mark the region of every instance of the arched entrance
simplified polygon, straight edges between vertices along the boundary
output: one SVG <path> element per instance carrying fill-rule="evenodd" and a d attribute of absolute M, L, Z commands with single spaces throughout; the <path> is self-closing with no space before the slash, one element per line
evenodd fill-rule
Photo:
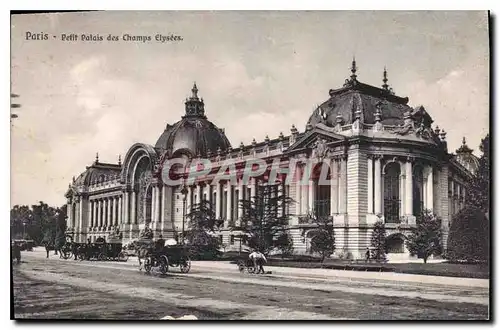
<path fill-rule="evenodd" d="M 137 223 L 142 224 L 151 222 L 152 214 L 151 215 L 152 192 L 151 180 L 152 180 L 151 166 L 149 158 L 143 156 L 138 163 L 134 175 L 134 184 L 133 188 L 135 193 L 136 193 L 137 199 L 136 205 Z"/>
<path fill-rule="evenodd" d="M 400 164 L 395 162 L 389 162 L 384 168 L 384 217 L 386 223 L 400 223 L 400 207 L 401 203 L 400 198 L 400 175 L 401 173 Z"/>
<path fill-rule="evenodd" d="M 393 234 L 386 238 L 386 253 L 394 254 L 395 253 L 402 254 L 400 253 L 405 253 L 404 240 L 404 236 L 400 234 Z"/>

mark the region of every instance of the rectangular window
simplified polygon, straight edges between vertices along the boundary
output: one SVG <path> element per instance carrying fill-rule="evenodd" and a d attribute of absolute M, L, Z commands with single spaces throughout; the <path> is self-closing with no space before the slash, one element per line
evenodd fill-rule
<path fill-rule="evenodd" d="M 219 235 L 218 237 L 220 245 L 221 244 L 223 243 L 223 235 Z"/>
<path fill-rule="evenodd" d="M 230 245 L 234 245 L 234 235 L 230 235 Z"/>

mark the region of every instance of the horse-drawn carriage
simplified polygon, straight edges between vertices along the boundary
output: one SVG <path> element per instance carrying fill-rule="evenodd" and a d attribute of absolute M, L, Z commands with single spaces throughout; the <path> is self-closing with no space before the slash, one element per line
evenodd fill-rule
<path fill-rule="evenodd" d="M 150 272 L 152 268 L 158 268 L 162 274 L 167 274 L 169 267 L 179 267 L 182 273 L 188 273 L 191 267 L 191 261 L 189 257 L 189 247 L 182 245 L 169 245 L 161 247 L 155 247 L 153 242 L 150 240 L 146 241 L 142 240 L 139 244 L 142 245 L 138 250 L 139 264 L 140 262 L 140 270 L 142 267 L 142 263 L 141 259 L 144 259 L 144 269 L 146 273 Z"/>
<path fill-rule="evenodd" d="M 110 242 L 96 242 L 88 244 L 89 243 L 76 243 L 69 239 L 62 247 L 60 252 L 61 258 L 68 259 L 76 254 L 77 258 L 81 260 L 93 260 L 104 261 L 108 260 L 121 261 L 128 261 L 128 254 L 123 250 L 123 246 L 120 240 L 110 240 Z"/>

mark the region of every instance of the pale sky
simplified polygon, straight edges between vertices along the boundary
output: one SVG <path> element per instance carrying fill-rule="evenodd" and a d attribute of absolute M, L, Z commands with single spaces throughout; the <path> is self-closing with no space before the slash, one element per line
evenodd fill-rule
<path fill-rule="evenodd" d="M 34 204 L 41 200 L 57 207 L 65 202 L 64 194 L 70 181 L 94 161 L 97 151 L 102 162 L 117 162 L 119 153 L 123 158 L 132 143 L 140 142 L 154 145 L 167 123 L 174 124 L 184 113 L 184 102 L 195 80 L 205 101 L 206 115 L 219 127 L 224 128 L 233 147 L 256 140 L 277 137 L 281 130 L 287 136 L 293 123 L 302 132 L 314 106 L 328 99 L 328 89 L 341 87 L 349 72 L 351 60 L 354 54 L 358 65 L 358 80 L 371 85 L 381 86 L 383 67 L 387 66 L 390 85 L 399 96 L 409 96 L 411 106 L 424 105 L 436 124 L 446 130 L 449 150 L 453 151 L 460 146 L 462 137 L 466 136 L 469 146 L 478 154 L 480 140 L 489 130 L 489 56 L 487 12 L 231 12 L 106 12 L 50 14 L 13 16 L 11 22 L 11 70 L 12 92 L 21 95 L 16 101 L 23 105 L 14 111 L 20 115 L 11 126 L 11 204 Z M 154 41 L 147 43 L 121 41 L 121 36 L 127 33 L 133 35 L 178 34 L 184 41 L 161 44 Z M 118 35 L 119 42 L 61 41 L 62 33 Z M 49 34 L 49 41 L 25 40 L 26 32 Z"/>

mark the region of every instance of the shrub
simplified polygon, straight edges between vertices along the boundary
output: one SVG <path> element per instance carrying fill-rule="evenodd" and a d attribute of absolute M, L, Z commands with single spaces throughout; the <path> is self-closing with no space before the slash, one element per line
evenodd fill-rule
<path fill-rule="evenodd" d="M 377 260 L 385 260 L 386 258 L 385 254 L 386 242 L 386 234 L 385 227 L 384 223 L 379 219 L 374 225 L 371 240 L 371 245 L 373 248 L 373 258 Z"/>
<path fill-rule="evenodd" d="M 469 262 L 476 261 L 485 261 L 489 260 L 489 221 L 481 209 L 473 206 L 468 206 L 456 214 L 452 221 L 448 237 L 447 256 L 450 260 L 465 260 Z"/>

